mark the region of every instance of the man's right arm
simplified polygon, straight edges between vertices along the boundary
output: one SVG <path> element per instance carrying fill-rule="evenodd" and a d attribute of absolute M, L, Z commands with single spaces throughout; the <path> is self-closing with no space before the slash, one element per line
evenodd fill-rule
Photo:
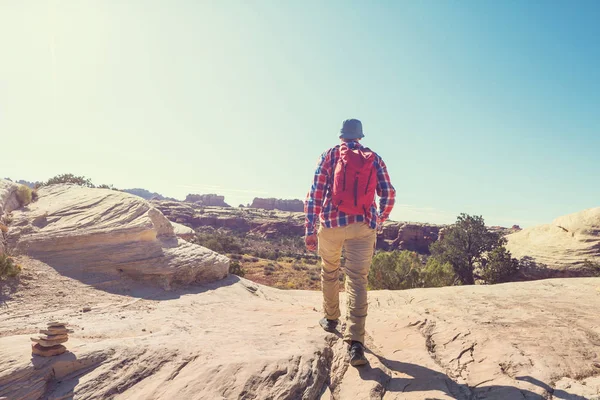
<path fill-rule="evenodd" d="M 324 152 L 319 158 L 313 179 L 313 183 L 310 190 L 307 195 L 304 208 L 306 217 L 305 222 L 305 232 L 307 237 L 313 235 L 315 232 L 316 222 L 322 209 L 329 172 L 327 166 L 328 152 Z"/>

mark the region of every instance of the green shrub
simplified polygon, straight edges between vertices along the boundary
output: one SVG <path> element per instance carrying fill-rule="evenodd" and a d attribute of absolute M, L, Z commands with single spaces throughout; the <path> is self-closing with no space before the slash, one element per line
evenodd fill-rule
<path fill-rule="evenodd" d="M 212 234 L 198 233 L 194 239 L 193 242 L 202 246 L 210 249 L 221 254 L 230 253 L 238 254 L 241 253 L 242 246 L 234 236 L 224 234 L 216 233 Z"/>
<path fill-rule="evenodd" d="M 485 257 L 481 260 L 480 272 L 480 276 L 483 281 L 488 284 L 493 284 L 507 282 L 511 281 L 519 269 L 519 261 L 516 259 L 511 257 L 511 253 L 503 246 L 499 246 L 487 253 Z"/>
<path fill-rule="evenodd" d="M 70 174 L 64 174 L 58 175 L 52 178 L 47 181 L 36 184 L 36 189 L 40 187 L 52 185 L 57 184 L 72 184 L 85 187 L 94 188 L 100 188 L 116 190 L 112 185 L 108 185 L 104 184 L 96 186 L 92 183 L 90 179 L 83 176 L 78 176 L 68 173 Z"/>
<path fill-rule="evenodd" d="M 57 184 L 63 184 L 67 183 L 87 187 L 94 188 L 95 186 L 91 181 L 91 180 L 82 176 L 76 176 L 73 174 L 61 174 L 49 179 L 49 180 L 40 184 L 40 186 L 47 186 Z"/>
<path fill-rule="evenodd" d="M 443 263 L 436 259 L 431 257 L 425 263 L 424 259 L 415 252 L 407 251 L 394 251 L 392 252 L 379 252 L 374 256 L 368 278 L 369 290 L 386 289 L 393 290 L 428 287 L 435 287 L 450 286 L 456 284 L 458 280 L 451 263 Z"/>
<path fill-rule="evenodd" d="M 13 259 L 9 257 L 5 254 L 0 254 L 0 279 L 10 278 L 17 276 L 21 272 L 21 268 L 19 265 L 15 264 Z"/>
<path fill-rule="evenodd" d="M 421 278 L 423 287 L 436 287 L 451 286 L 457 283 L 457 277 L 451 264 L 447 263 L 442 263 L 438 260 L 432 257 L 430 257 L 421 272 Z"/>
<path fill-rule="evenodd" d="M 368 277 L 368 284 L 370 289 L 406 289 L 420 287 L 420 271 L 422 267 L 422 263 L 420 258 L 417 253 L 406 251 L 395 251 L 391 252 L 379 252 L 374 256 Z"/>
<path fill-rule="evenodd" d="M 17 199 L 21 207 L 23 207 L 31 203 L 33 195 L 32 196 L 32 191 L 28 186 L 24 185 L 19 185 L 19 186 L 16 193 Z"/>
<path fill-rule="evenodd" d="M 475 284 L 475 279 L 474 271 L 476 266 L 481 265 L 484 255 L 499 246 L 503 245 L 506 241 L 499 234 L 488 230 L 481 216 L 473 216 L 465 214 L 460 214 L 457 218 L 456 223 L 449 227 L 441 240 L 433 243 L 430 247 L 430 251 L 433 257 L 442 263 L 449 263 L 453 268 L 458 278 L 462 284 Z"/>
<path fill-rule="evenodd" d="M 236 275 L 240 277 L 244 277 L 245 275 L 245 271 L 242 266 L 238 261 L 232 261 L 234 262 L 230 262 L 229 271 L 230 274 L 232 274 Z"/>
<path fill-rule="evenodd" d="M 268 265 L 264 267 L 264 270 L 267 271 L 271 271 L 271 272 L 275 271 L 275 269 L 274 265 Z"/>
<path fill-rule="evenodd" d="M 600 276 L 600 263 L 594 262 L 587 259 L 584 262 L 584 267 L 592 272 L 593 276 Z"/>

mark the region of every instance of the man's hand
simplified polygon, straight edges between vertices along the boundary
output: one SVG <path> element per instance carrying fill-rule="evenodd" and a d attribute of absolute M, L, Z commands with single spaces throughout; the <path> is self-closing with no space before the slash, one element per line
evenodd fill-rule
<path fill-rule="evenodd" d="M 305 237 L 305 241 L 306 249 L 311 252 L 313 252 L 317 251 L 318 239 L 316 233 Z"/>

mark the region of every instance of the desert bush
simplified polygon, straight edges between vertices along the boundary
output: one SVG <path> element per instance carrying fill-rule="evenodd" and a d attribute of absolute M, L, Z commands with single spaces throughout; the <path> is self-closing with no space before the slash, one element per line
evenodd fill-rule
<path fill-rule="evenodd" d="M 47 186 L 57 184 L 62 184 L 66 183 L 73 184 L 86 187 L 94 188 L 95 186 L 90 179 L 86 178 L 83 176 L 77 176 L 70 174 L 61 174 L 49 179 L 49 180 L 40 184 L 40 186 Z"/>
<path fill-rule="evenodd" d="M 36 189 L 40 187 L 52 185 L 57 184 L 72 184 L 85 187 L 94 188 L 100 188 L 116 190 L 113 185 L 109 185 L 103 184 L 98 186 L 94 185 L 90 179 L 83 176 L 77 176 L 73 174 L 67 173 L 69 174 L 61 174 L 51 178 L 47 181 L 39 183 L 36 183 Z"/>
<path fill-rule="evenodd" d="M 241 260 L 245 258 L 242 255 L 238 254 L 229 254 L 228 257 L 233 260 Z"/>
<path fill-rule="evenodd" d="M 274 272 L 275 270 L 275 266 L 271 264 L 270 264 L 266 266 L 264 266 L 264 270 L 267 271 Z"/>
<path fill-rule="evenodd" d="M 0 279 L 10 278 L 18 275 L 21 271 L 21 267 L 15 263 L 13 259 L 5 254 L 0 254 Z"/>
<path fill-rule="evenodd" d="M 592 272 L 593 276 L 600 276 L 600 263 L 594 262 L 588 259 L 587 258 L 584 262 L 584 267 Z"/>
<path fill-rule="evenodd" d="M 312 281 L 317 281 L 321 279 L 320 274 L 315 273 L 311 272 L 309 275 L 309 279 Z"/>
<path fill-rule="evenodd" d="M 195 239 L 194 237 L 193 242 L 200 245 L 222 254 L 229 253 L 234 253 L 236 254 L 241 253 L 242 247 L 241 243 L 239 243 L 235 237 L 229 235 L 217 233 L 197 233 Z"/>
<path fill-rule="evenodd" d="M 442 264 L 449 263 L 453 268 L 458 278 L 462 284 L 474 284 L 475 280 L 474 269 L 484 261 L 484 255 L 499 246 L 504 246 L 505 240 L 499 234 L 488 230 L 485 225 L 484 220 L 481 216 L 472 216 L 465 214 L 460 214 L 455 224 L 448 228 L 447 232 L 442 239 L 435 242 L 430 246 L 430 251 L 433 257 Z"/>
<path fill-rule="evenodd" d="M 306 257 L 301 260 L 304 262 L 304 263 L 312 265 L 316 265 L 318 262 L 318 258 Z"/>
<path fill-rule="evenodd" d="M 451 286 L 457 284 L 457 278 L 453 268 L 449 263 L 442 263 L 438 260 L 432 257 L 430 257 L 427 261 L 426 265 L 421 269 L 421 281 L 423 287 L 436 287 Z"/>
<path fill-rule="evenodd" d="M 5 233 L 9 232 L 8 231 L 8 227 L 5 225 L 1 223 L 0 224 L 0 232 Z"/>
<path fill-rule="evenodd" d="M 488 284 L 493 284 L 507 282 L 511 281 L 519 269 L 519 261 L 511 256 L 511 253 L 503 246 L 498 246 L 486 254 L 484 258 L 482 258 L 479 270 L 481 279 Z"/>
<path fill-rule="evenodd" d="M 238 261 L 234 261 L 230 263 L 229 269 L 229 273 L 232 274 L 242 277 L 245 275 L 245 271 L 242 266 Z"/>
<path fill-rule="evenodd" d="M 374 256 L 368 277 L 368 284 L 370 289 L 406 289 L 420 287 L 420 272 L 422 265 L 420 258 L 417 253 L 406 251 L 394 251 L 392 252 L 380 252 Z"/>
<path fill-rule="evenodd" d="M 292 264 L 292 268 L 297 271 L 303 270 L 302 269 L 303 265 L 295 262 Z"/>
<path fill-rule="evenodd" d="M 19 186 L 16 193 L 17 199 L 21 207 L 23 207 L 31 203 L 33 195 L 32 196 L 32 191 L 28 186 L 24 185 L 19 185 Z"/>

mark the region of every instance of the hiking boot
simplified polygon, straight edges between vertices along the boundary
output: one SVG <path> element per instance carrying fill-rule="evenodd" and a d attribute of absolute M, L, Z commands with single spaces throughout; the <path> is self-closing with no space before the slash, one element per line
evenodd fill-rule
<path fill-rule="evenodd" d="M 326 318 L 322 318 L 319 322 L 319 324 L 325 331 L 330 332 L 335 332 L 336 328 L 338 324 L 338 320 L 331 320 Z"/>
<path fill-rule="evenodd" d="M 349 348 L 350 364 L 353 366 L 361 366 L 367 364 L 367 360 L 364 354 L 364 347 L 362 343 L 357 341 L 352 341 Z"/>

